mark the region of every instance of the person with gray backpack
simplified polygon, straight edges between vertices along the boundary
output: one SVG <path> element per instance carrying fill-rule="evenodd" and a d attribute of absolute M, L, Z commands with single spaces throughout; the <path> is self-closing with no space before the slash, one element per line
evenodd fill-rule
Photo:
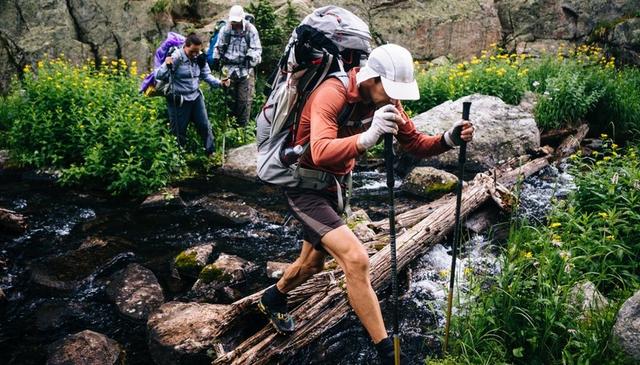
<path fill-rule="evenodd" d="M 186 133 L 188 124 L 190 120 L 194 122 L 197 131 L 203 141 L 205 152 L 210 157 L 215 151 L 215 142 L 208 118 L 203 95 L 199 85 L 201 80 L 205 81 L 212 87 L 219 87 L 229 85 L 222 82 L 213 76 L 206 61 L 206 54 L 202 53 L 202 42 L 196 34 L 191 33 L 186 38 L 183 46 L 173 50 L 162 65 L 155 72 L 155 79 L 167 83 L 166 96 L 168 107 L 171 131 L 177 138 L 179 146 L 184 146 L 186 142 Z"/>
<path fill-rule="evenodd" d="M 291 212 L 303 225 L 304 235 L 300 257 L 287 268 L 279 282 L 265 291 L 257 306 L 266 315 L 279 333 L 289 334 L 295 331 L 295 323 L 287 308 L 287 294 L 323 269 L 326 254 L 333 256 L 345 274 L 349 302 L 374 343 L 383 364 L 395 364 L 394 345 L 387 333 L 376 294 L 371 286 L 368 255 L 363 245 L 342 219 L 341 214 L 347 209 L 351 175 L 356 158 L 378 143 L 383 135 L 392 133 L 406 151 L 420 158 L 442 153 L 472 138 L 473 128 L 470 122 L 458 122 L 445 134 L 432 136 L 420 134 L 403 109 L 400 100 L 414 100 L 419 98 L 419 90 L 414 77 L 413 60 L 409 51 L 400 46 L 392 44 L 382 45 L 369 53 L 371 39 L 368 27 L 362 20 L 346 10 L 335 6 L 326 6 L 307 16 L 294 32 L 272 82 L 272 91 L 257 119 L 257 169 L 259 178 L 268 183 L 282 186 Z M 400 363 L 406 363 L 405 355 L 399 352 Z M 366 65 L 360 65 L 368 54 Z"/>
<path fill-rule="evenodd" d="M 254 79 L 253 70 L 261 61 L 262 47 L 257 29 L 251 22 L 252 17 L 248 17 L 241 5 L 234 5 L 230 10 L 227 24 L 220 30 L 213 53 L 211 66 L 214 71 L 221 71 L 223 66 L 230 81 L 228 105 L 232 115 L 236 118 L 236 123 L 243 128 L 249 121 L 254 90 Z"/>

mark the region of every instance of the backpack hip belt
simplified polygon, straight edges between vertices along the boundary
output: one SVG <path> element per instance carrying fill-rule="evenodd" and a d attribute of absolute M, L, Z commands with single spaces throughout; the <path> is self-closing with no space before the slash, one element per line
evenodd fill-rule
<path fill-rule="evenodd" d="M 338 211 L 340 213 L 350 210 L 349 204 L 352 191 L 352 173 L 350 172 L 347 174 L 339 177 L 333 174 L 323 171 L 303 168 L 298 166 L 294 172 L 294 177 L 300 180 L 297 188 L 316 190 L 323 190 L 335 182 L 337 191 Z M 343 201 L 341 184 L 346 184 L 346 200 Z"/>

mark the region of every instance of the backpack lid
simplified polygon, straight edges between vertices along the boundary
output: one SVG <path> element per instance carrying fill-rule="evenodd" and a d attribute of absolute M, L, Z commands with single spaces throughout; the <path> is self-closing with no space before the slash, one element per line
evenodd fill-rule
<path fill-rule="evenodd" d="M 330 5 L 317 9 L 303 19 L 301 25 L 307 25 L 321 32 L 337 46 L 340 52 L 346 49 L 355 49 L 368 53 L 372 50 L 370 45 L 372 38 L 367 24 L 351 12 L 338 6 Z"/>

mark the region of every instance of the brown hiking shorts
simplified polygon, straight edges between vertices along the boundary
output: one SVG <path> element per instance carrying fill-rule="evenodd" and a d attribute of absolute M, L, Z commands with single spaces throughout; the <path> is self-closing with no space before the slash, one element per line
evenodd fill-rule
<path fill-rule="evenodd" d="M 315 250 L 326 251 L 322 248 L 321 241 L 322 237 L 327 233 L 345 224 L 337 212 L 337 196 L 335 192 L 306 189 L 288 188 L 285 193 L 290 210 L 297 220 L 302 223 L 304 232 L 304 239 L 313 245 Z"/>

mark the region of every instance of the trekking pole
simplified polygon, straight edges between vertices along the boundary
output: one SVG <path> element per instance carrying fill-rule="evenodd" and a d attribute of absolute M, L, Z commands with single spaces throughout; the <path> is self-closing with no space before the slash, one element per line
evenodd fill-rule
<path fill-rule="evenodd" d="M 454 288 L 456 264 L 457 252 L 461 232 L 461 224 L 460 217 L 462 190 L 463 184 L 464 166 L 466 159 L 466 143 L 464 140 L 461 142 L 458 161 L 459 165 L 459 171 L 456 195 L 456 201 L 455 222 L 452 249 L 452 258 L 450 274 L 449 291 L 448 295 L 446 319 L 445 329 L 444 352 L 448 352 L 448 342 L 452 308 L 453 292 Z M 469 117 L 471 102 L 463 102 L 463 108 L 462 119 L 466 121 Z"/>
<path fill-rule="evenodd" d="M 399 315 L 398 310 L 398 291 L 396 245 L 395 212 L 395 208 L 394 187 L 395 183 L 394 176 L 394 169 L 393 134 L 384 134 L 384 151 L 386 167 L 386 177 L 389 194 L 389 201 L 390 207 L 389 213 L 390 235 L 391 272 L 392 280 L 393 314 L 393 335 L 392 335 L 394 347 L 394 365 L 400 365 L 400 342 L 398 330 Z"/>

